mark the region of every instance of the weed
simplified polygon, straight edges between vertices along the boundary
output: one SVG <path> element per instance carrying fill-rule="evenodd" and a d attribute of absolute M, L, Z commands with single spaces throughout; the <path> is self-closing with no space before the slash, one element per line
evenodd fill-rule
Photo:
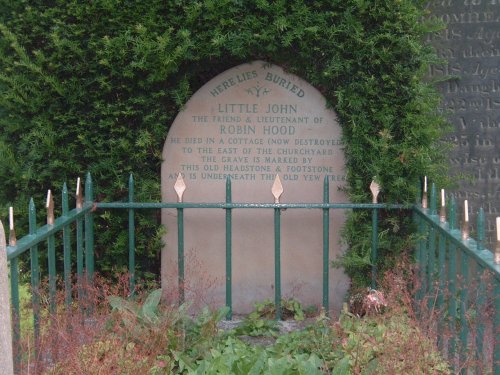
<path fill-rule="evenodd" d="M 160 303 L 161 290 L 156 289 L 151 292 L 141 291 L 130 298 L 125 276 L 123 286 L 112 286 L 97 277 L 97 285 L 82 292 L 84 309 L 75 304 L 68 308 L 59 307 L 57 314 L 43 325 L 39 356 L 35 366 L 24 365 L 24 373 L 67 374 L 209 374 L 215 373 L 248 374 L 288 373 L 307 374 L 427 374 L 450 374 L 449 366 L 436 349 L 435 324 L 419 325 L 415 319 L 414 302 L 411 297 L 412 281 L 399 272 L 387 273 L 381 285 L 388 306 L 382 311 L 360 317 L 344 309 L 338 321 L 332 321 L 323 312 L 301 330 L 280 334 L 274 316 L 274 304 L 269 301 L 257 303 L 253 312 L 246 317 L 238 328 L 228 331 L 219 330 L 218 323 L 227 315 L 227 308 L 212 310 L 205 306 L 196 316 L 190 315 L 190 304 L 175 307 Z M 306 311 L 296 300 L 282 300 L 283 316 L 303 319 Z M 260 336 L 273 338 L 267 346 L 243 341 L 240 336 Z M 108 295 L 113 290 L 117 295 Z"/>

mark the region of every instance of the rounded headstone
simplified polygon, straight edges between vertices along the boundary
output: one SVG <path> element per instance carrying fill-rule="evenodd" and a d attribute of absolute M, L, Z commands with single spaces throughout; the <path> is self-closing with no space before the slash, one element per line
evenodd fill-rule
<path fill-rule="evenodd" d="M 340 127 L 335 113 L 327 107 L 326 100 L 317 89 L 298 77 L 287 73 L 279 67 L 260 60 L 232 68 L 215 77 L 196 92 L 177 116 L 171 127 L 164 145 L 161 183 L 163 202 L 176 202 L 177 197 L 174 187 L 178 174 L 182 174 L 186 187 L 184 202 L 226 202 L 226 177 L 231 176 L 232 201 L 240 203 L 273 203 L 272 186 L 278 174 L 283 186 L 282 203 L 323 203 L 323 187 L 325 176 L 329 181 L 330 202 L 347 202 L 342 189 L 345 183 L 344 159 Z M 232 210 L 232 299 L 235 312 L 251 311 L 254 302 L 274 298 L 274 236 L 274 209 L 241 208 Z M 226 218 L 224 209 L 184 209 L 185 289 L 186 298 L 205 304 L 223 305 L 225 301 L 226 269 Z M 296 298 L 305 304 L 322 305 L 323 213 L 321 209 L 288 209 L 281 212 L 281 275 L 283 296 Z M 167 229 L 162 257 L 162 284 L 165 295 L 175 299 L 177 289 L 178 244 L 177 231 L 177 210 L 164 208 L 161 219 Z M 330 269 L 330 304 L 333 309 L 339 309 L 349 282 L 341 269 Z M 329 260 L 335 259 L 341 251 L 339 234 L 344 221 L 344 211 L 330 209 L 330 235 Z"/>

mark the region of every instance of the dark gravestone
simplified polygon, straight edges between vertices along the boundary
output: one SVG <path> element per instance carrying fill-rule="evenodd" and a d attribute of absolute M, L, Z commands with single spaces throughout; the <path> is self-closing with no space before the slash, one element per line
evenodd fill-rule
<path fill-rule="evenodd" d="M 446 29 L 438 33 L 429 36 L 429 41 L 436 49 L 438 56 L 446 60 L 446 65 L 430 67 L 430 77 L 435 78 L 451 75 L 457 77 L 441 83 L 439 87 L 443 95 L 442 108 L 454 128 L 453 132 L 446 138 L 454 144 L 450 159 L 452 173 L 456 175 L 462 173 L 473 178 L 462 180 L 458 189 L 453 192 L 459 203 L 468 198 L 474 224 L 479 207 L 484 207 L 486 218 L 487 242 L 491 245 L 495 239 L 495 218 L 500 212 L 500 35 L 500 0 L 444 0 L 429 2 L 430 16 L 440 18 L 446 25 Z"/>

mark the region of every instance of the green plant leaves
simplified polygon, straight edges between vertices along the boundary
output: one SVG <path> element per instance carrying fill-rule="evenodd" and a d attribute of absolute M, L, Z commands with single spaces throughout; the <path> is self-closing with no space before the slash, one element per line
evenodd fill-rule
<path fill-rule="evenodd" d="M 346 357 L 342 358 L 335 366 L 332 371 L 333 374 L 344 375 L 350 375 L 351 373 L 350 368 L 351 370 L 350 363 L 350 359 L 347 355 Z"/>
<path fill-rule="evenodd" d="M 152 323 L 156 322 L 158 319 L 158 306 L 160 302 L 162 293 L 162 289 L 157 289 L 149 294 L 146 299 L 142 307 L 142 314 L 144 318 L 148 320 Z"/>
<path fill-rule="evenodd" d="M 137 295 L 138 301 L 114 297 L 107 299 L 113 308 L 110 320 L 117 320 L 119 324 L 109 325 L 94 344 L 83 346 L 77 356 L 85 369 L 92 368 L 94 373 L 129 373 L 130 369 L 141 368 L 139 373 L 160 374 L 231 374 L 240 375 L 282 374 L 286 375 L 411 373 L 427 373 L 450 374 L 448 366 L 435 349 L 433 340 L 423 334 L 412 319 L 397 308 L 373 317 L 360 318 L 344 310 L 338 321 L 333 322 L 321 315 L 303 329 L 276 335 L 261 330 L 262 338 L 273 336 L 271 340 L 248 339 L 246 331 L 237 329 L 225 331 L 217 323 L 227 314 L 227 309 L 211 310 L 207 308 L 196 316 L 189 315 L 187 304 L 178 308 L 160 305 L 161 290 L 154 290 L 143 298 Z M 66 374 L 74 370 L 71 361 L 66 364 L 56 364 L 48 374 Z M 263 318 L 246 318 L 257 327 L 264 328 L 269 321 Z M 269 301 L 256 304 L 256 310 L 267 310 Z"/>

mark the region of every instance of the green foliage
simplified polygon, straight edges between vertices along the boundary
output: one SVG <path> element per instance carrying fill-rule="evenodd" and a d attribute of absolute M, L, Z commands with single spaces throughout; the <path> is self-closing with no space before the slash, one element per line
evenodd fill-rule
<path fill-rule="evenodd" d="M 158 307 L 161 297 L 161 289 L 157 289 L 148 295 L 142 306 L 139 305 L 132 300 L 127 300 L 117 296 L 109 296 L 108 300 L 112 308 L 120 312 L 123 322 L 128 328 L 132 328 L 138 324 L 143 325 L 153 325 L 159 321 L 158 312 Z M 134 320 L 133 321 L 129 320 L 131 316 Z"/>
<path fill-rule="evenodd" d="M 6 207 L 14 202 L 18 212 L 24 212 L 31 195 L 39 205 L 47 188 L 58 190 L 64 180 L 72 181 L 90 170 L 96 182 L 97 199 L 101 201 L 126 200 L 127 173 L 134 172 L 137 182 L 136 201 L 160 200 L 159 182 L 162 145 L 174 117 L 193 93 L 208 80 L 226 69 L 250 60 L 261 59 L 277 64 L 309 81 L 319 89 L 339 115 L 344 135 L 349 198 L 355 203 L 370 200 L 368 186 L 375 175 L 383 187 L 381 199 L 386 202 L 414 202 L 419 176 L 427 175 L 434 180 L 442 181 L 443 146 L 439 141 L 445 123 L 436 113 L 438 98 L 430 84 L 421 80 L 429 63 L 436 60 L 434 54 L 424 43 L 424 35 L 436 27 L 423 21 L 425 1 L 295 0 L 290 1 L 182 0 L 124 1 L 114 0 L 41 2 L 22 0 L 14 2 L 2 0 L 0 22 L 0 145 L 0 216 L 6 216 Z M 96 222 L 98 267 L 104 272 L 125 267 L 126 235 L 126 213 L 100 213 Z M 359 284 L 365 282 L 368 267 L 367 216 L 353 212 L 343 235 L 350 249 L 340 261 Z M 160 242 L 158 211 L 138 214 L 137 243 L 138 264 L 142 270 L 158 270 Z M 382 213 L 381 218 L 381 255 L 395 255 L 407 233 L 405 213 Z"/>
<path fill-rule="evenodd" d="M 244 318 L 241 324 L 235 329 L 235 333 L 239 336 L 243 335 L 250 336 L 272 336 L 274 337 L 278 335 L 279 328 L 275 319 L 276 309 L 274 304 L 271 300 L 268 299 L 254 304 L 254 310 Z M 294 299 L 281 299 L 281 316 L 283 320 L 293 319 L 297 321 L 303 321 L 306 315 L 306 310 L 302 306 L 300 302 Z M 311 313 L 311 312 L 315 313 L 317 309 L 312 310 L 310 308 L 307 312 Z"/>
<path fill-rule="evenodd" d="M 46 374 L 114 373 L 127 374 L 335 374 L 419 374 L 423 373 L 450 374 L 449 367 L 435 349 L 435 338 L 427 337 L 398 305 L 391 305 L 384 314 L 360 318 L 344 310 L 338 321 L 333 322 L 322 313 L 302 329 L 280 334 L 265 332 L 251 341 L 239 329 L 223 330 L 219 324 L 228 312 L 227 308 L 212 311 L 206 308 L 196 316 L 188 315 L 188 306 L 172 307 L 159 304 L 160 290 L 155 290 L 144 298 L 139 296 L 140 300 L 128 300 L 116 297 L 107 298 L 114 311 L 107 319 L 118 324 L 108 324 L 104 330 L 96 326 L 100 333 L 93 342 L 86 342 L 82 347 L 82 337 L 75 333 L 78 338 L 76 347 L 67 348 L 61 362 L 52 363 Z M 256 306 L 261 312 L 267 309 L 268 302 Z M 271 336 L 272 342 L 261 340 Z M 68 325 L 60 325 L 64 331 Z"/>
<path fill-rule="evenodd" d="M 331 325 L 327 318 L 321 317 L 304 329 L 279 336 L 272 346 L 251 345 L 239 339 L 240 334 L 237 329 L 227 334 L 218 333 L 216 338 L 212 340 L 210 348 L 200 356 L 193 358 L 191 350 L 187 348 L 183 354 L 177 354 L 173 362 L 168 355 L 161 355 L 156 360 L 166 366 L 154 366 L 150 372 L 154 374 L 174 373 L 191 374 L 211 374 L 215 373 L 228 374 L 347 374 L 419 373 L 450 374 L 449 366 L 435 351 L 429 341 L 415 328 L 407 317 L 397 314 L 375 319 L 362 319 L 344 311 L 336 325 Z M 419 349 L 409 356 L 406 351 L 409 346 L 415 346 L 417 341 Z M 170 362 L 170 367 L 165 365 Z"/>
<path fill-rule="evenodd" d="M 288 299 L 281 299 L 281 311 L 283 320 L 292 319 L 299 320 L 304 320 L 305 314 L 302 304 L 298 301 L 292 298 Z M 259 318 L 271 319 L 275 318 L 276 309 L 274 302 L 268 299 L 261 302 L 256 302 L 254 305 L 254 311 L 248 315 L 248 319 L 261 319 Z"/>
<path fill-rule="evenodd" d="M 199 375 L 204 374 L 279 374 L 324 374 L 319 369 L 323 364 L 316 354 L 300 354 L 296 353 L 287 356 L 283 356 L 268 349 L 260 346 L 250 346 L 239 340 L 229 336 L 226 340 L 210 351 L 206 357 L 198 363 L 195 369 L 187 371 L 187 374 Z"/>

